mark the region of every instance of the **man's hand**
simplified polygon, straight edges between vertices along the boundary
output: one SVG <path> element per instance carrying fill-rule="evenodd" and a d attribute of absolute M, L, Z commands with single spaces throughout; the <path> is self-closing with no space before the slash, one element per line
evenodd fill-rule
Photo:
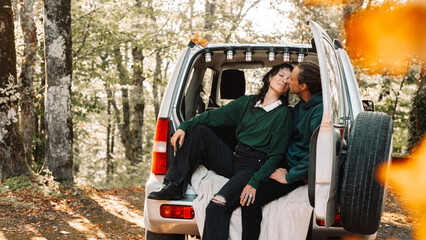
<path fill-rule="evenodd" d="M 172 145 L 174 149 L 174 151 L 177 151 L 183 144 L 185 136 L 185 132 L 183 130 L 179 129 L 177 129 L 177 130 L 173 135 L 170 140 Z"/>
<path fill-rule="evenodd" d="M 243 207 L 246 203 L 246 206 L 248 206 L 253 203 L 254 203 L 255 199 L 256 191 L 257 190 L 250 185 L 248 183 L 244 188 L 241 194 L 240 199 L 240 203 Z"/>
<path fill-rule="evenodd" d="M 275 170 L 275 172 L 270 175 L 270 178 L 274 180 L 283 184 L 288 184 L 285 177 L 288 172 L 286 169 L 282 168 L 279 168 Z"/>

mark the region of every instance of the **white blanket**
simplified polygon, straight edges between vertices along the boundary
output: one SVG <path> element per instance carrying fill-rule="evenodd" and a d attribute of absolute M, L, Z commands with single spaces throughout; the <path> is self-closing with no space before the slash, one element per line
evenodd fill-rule
<path fill-rule="evenodd" d="M 263 219 L 261 225 L 261 231 L 259 239 L 276 240 L 305 240 L 308 231 L 312 210 L 308 198 L 308 187 L 305 185 L 296 189 L 287 195 L 268 204 L 263 207 Z M 194 173 L 191 180 L 191 184 L 198 195 L 193 202 L 193 206 L 195 211 L 195 216 L 200 234 L 203 233 L 205 214 L 205 209 L 212 198 L 229 179 L 216 174 L 212 171 L 208 171 L 202 164 Z M 242 229 L 241 222 L 241 209 L 237 208 L 233 213 L 231 219 L 229 238 L 231 240 L 237 240 L 241 239 L 241 233 Z"/>

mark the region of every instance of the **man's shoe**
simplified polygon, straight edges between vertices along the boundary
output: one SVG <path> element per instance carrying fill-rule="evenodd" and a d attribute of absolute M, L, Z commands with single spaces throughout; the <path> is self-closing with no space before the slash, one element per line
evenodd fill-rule
<path fill-rule="evenodd" d="M 165 181 L 162 185 L 159 190 L 149 193 L 148 197 L 149 199 L 164 200 L 178 200 L 183 198 L 183 188 L 182 184 L 177 187 L 173 185 L 170 181 Z"/>

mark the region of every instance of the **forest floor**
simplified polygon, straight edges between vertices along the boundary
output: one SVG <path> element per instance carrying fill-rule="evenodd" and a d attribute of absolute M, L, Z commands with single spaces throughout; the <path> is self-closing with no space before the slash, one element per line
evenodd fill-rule
<path fill-rule="evenodd" d="M 12 187 L 0 182 L 0 239 L 13 240 L 17 239 L 21 240 L 28 239 L 34 240 L 49 239 L 144 239 L 144 223 L 143 219 L 144 189 L 140 187 L 132 187 L 100 190 L 92 188 L 75 187 L 66 189 L 56 186 L 52 192 L 49 186 L 42 188 L 33 186 L 41 185 L 33 183 L 18 187 Z M 412 226 L 414 221 L 401 207 L 391 190 L 388 195 L 384 212 L 377 239 L 412 239 Z"/>

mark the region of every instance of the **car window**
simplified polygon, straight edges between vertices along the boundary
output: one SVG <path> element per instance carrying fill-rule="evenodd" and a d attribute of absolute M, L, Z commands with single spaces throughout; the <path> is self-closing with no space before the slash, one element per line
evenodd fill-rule
<path fill-rule="evenodd" d="M 340 117 L 340 109 L 339 96 L 341 93 L 341 88 L 339 79 L 338 64 L 334 50 L 332 45 L 325 39 L 323 39 L 326 55 L 325 53 L 327 65 L 327 73 L 329 80 L 329 91 L 332 110 L 332 114 L 331 118 L 333 123 L 339 123 Z"/>
<path fill-rule="evenodd" d="M 262 78 L 266 72 L 270 70 L 270 68 L 253 68 L 249 69 L 238 69 L 243 71 L 244 73 L 245 78 L 246 82 L 245 95 L 254 95 L 258 94 L 259 90 L 263 85 L 262 80 Z M 225 105 L 231 101 L 233 100 L 225 99 L 221 99 L 220 101 L 220 105 Z"/>
<path fill-rule="evenodd" d="M 214 101 L 210 99 L 212 95 L 211 93 L 214 73 L 213 69 L 207 68 L 204 74 L 201 87 L 201 91 L 200 95 L 203 103 L 206 107 L 209 106 L 209 101 Z M 197 113 L 201 113 L 201 111 L 197 110 Z"/>

